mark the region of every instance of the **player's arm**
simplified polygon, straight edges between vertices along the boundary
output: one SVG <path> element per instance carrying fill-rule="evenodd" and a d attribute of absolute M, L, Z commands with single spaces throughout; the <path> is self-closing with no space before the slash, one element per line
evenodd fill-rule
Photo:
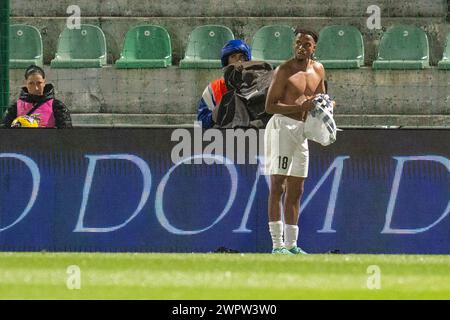
<path fill-rule="evenodd" d="M 315 91 L 315 94 L 326 93 L 325 82 L 325 70 L 322 64 L 318 62 L 315 62 L 314 67 L 315 70 L 318 75 L 320 76 L 321 80 L 318 86 Z"/>
<path fill-rule="evenodd" d="M 320 77 L 321 77 L 321 81 L 315 91 L 315 94 L 326 93 L 327 93 L 326 87 L 325 84 L 325 70 L 322 64 L 318 62 L 315 62 L 315 67 L 314 65 L 315 70 Z M 333 102 L 333 107 L 337 106 L 336 105 L 335 101 L 331 101 Z"/>
<path fill-rule="evenodd" d="M 265 106 L 265 111 L 270 114 L 280 114 L 285 115 L 297 113 L 304 111 L 302 105 L 297 103 L 290 105 L 279 102 L 283 99 L 289 75 L 283 66 L 283 65 L 275 70 L 273 78 L 271 84 L 269 88 Z"/>

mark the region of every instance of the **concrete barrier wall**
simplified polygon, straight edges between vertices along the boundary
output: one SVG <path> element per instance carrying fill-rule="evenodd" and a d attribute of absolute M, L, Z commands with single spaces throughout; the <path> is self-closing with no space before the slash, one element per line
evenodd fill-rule
<path fill-rule="evenodd" d="M 74 114 L 81 114 L 79 124 L 88 123 L 111 124 L 116 120 L 123 124 L 192 124 L 195 117 L 197 103 L 205 87 L 211 80 L 221 76 L 221 70 L 183 70 L 173 66 L 167 69 L 129 70 L 119 70 L 109 66 L 101 69 L 85 69 L 71 70 L 46 68 L 48 81 L 55 85 L 58 98 L 65 102 Z M 363 68 L 359 70 L 328 70 L 327 75 L 329 92 L 336 100 L 338 104 L 337 115 L 344 117 L 343 125 L 382 125 L 387 123 L 394 125 L 442 126 L 450 124 L 450 71 L 442 71 L 435 68 L 421 71 L 375 71 L 370 68 Z M 11 70 L 11 100 L 16 99 L 23 82 L 23 70 Z M 101 114 L 88 119 L 86 114 Z M 113 114 L 123 114 L 121 118 L 114 118 Z"/>
<path fill-rule="evenodd" d="M 172 0 L 157 1 L 153 0 L 61 0 L 57 1 L 51 0 L 12 0 L 12 16 L 30 16 L 43 17 L 47 16 L 62 17 L 67 16 L 67 7 L 75 4 L 80 7 L 82 16 L 87 17 L 109 16 L 144 17 L 183 17 L 187 16 L 204 17 L 328 17 L 355 17 L 368 16 L 366 9 L 372 5 L 380 6 L 382 17 L 445 17 L 447 10 L 447 0 L 404 0 L 400 1 L 384 0 L 336 0 L 332 1 L 326 0 L 318 0 L 314 1 L 306 0 L 281 0 L 277 1 L 267 0 L 190 0 L 186 1 Z"/>
<path fill-rule="evenodd" d="M 365 46 L 365 63 L 370 66 L 375 58 L 382 32 L 393 25 L 402 24 L 415 25 L 424 29 L 428 35 L 430 47 L 430 56 L 432 65 L 436 65 L 442 58 L 447 34 L 450 32 L 450 26 L 443 17 L 428 18 L 388 18 L 382 19 L 383 30 L 369 30 L 366 25 L 366 17 L 341 17 L 337 18 L 315 17 L 299 17 L 295 18 L 287 17 L 266 17 L 262 18 L 254 17 L 222 17 L 218 18 L 210 17 L 195 18 L 191 17 L 178 18 L 170 17 L 150 17 L 146 18 L 132 17 L 95 17 L 91 18 L 83 18 L 81 22 L 100 26 L 104 32 L 107 40 L 108 58 L 108 63 L 112 64 L 119 58 L 126 32 L 133 26 L 143 24 L 153 24 L 160 25 L 166 28 L 171 36 L 173 53 L 173 63 L 178 64 L 179 60 L 183 58 L 190 32 L 198 25 L 211 24 L 222 24 L 231 28 L 236 38 L 244 39 L 250 43 L 256 31 L 264 25 L 285 24 L 293 27 L 300 26 L 319 32 L 324 27 L 330 25 L 352 25 L 358 28 L 363 35 Z M 55 55 L 59 35 L 66 25 L 66 18 L 44 17 L 14 17 L 10 23 L 23 23 L 35 26 L 41 31 L 44 47 L 44 63 L 48 65 Z"/>
<path fill-rule="evenodd" d="M 428 35 L 430 46 L 430 59 L 432 66 L 436 66 L 443 54 L 446 36 L 450 31 L 450 23 L 446 20 L 447 0 L 426 1 L 358 0 L 335 1 L 281 0 L 276 2 L 269 0 L 233 0 L 227 1 L 207 0 L 185 1 L 166 0 L 162 1 L 120 0 L 95 1 L 81 0 L 12 0 L 12 23 L 23 23 L 36 26 L 41 32 L 44 45 L 44 63 L 48 65 L 55 55 L 58 38 L 66 24 L 68 6 L 76 4 L 80 7 L 82 22 L 100 26 L 106 35 L 109 66 L 102 69 L 68 70 L 53 70 L 46 66 L 50 82 L 55 83 L 59 97 L 71 108 L 75 125 L 144 125 L 191 124 L 195 120 L 196 104 L 204 88 L 210 80 L 221 75 L 221 70 L 180 70 L 177 66 L 184 53 L 190 32 L 198 25 L 211 24 L 221 24 L 230 27 L 237 38 L 244 39 L 250 43 L 255 32 L 264 25 L 279 24 L 304 27 L 319 32 L 325 26 L 338 24 L 355 26 L 362 32 L 365 46 L 365 68 L 358 70 L 328 70 L 329 91 L 335 96 L 339 106 L 337 117 L 342 125 L 375 125 L 450 126 L 450 115 L 449 72 L 432 69 L 421 71 L 373 71 L 370 67 L 376 56 L 382 32 L 393 25 L 402 24 L 416 25 L 424 29 Z M 126 32 L 133 26 L 141 24 L 154 24 L 164 26 L 171 35 L 174 66 L 168 69 L 154 70 L 117 70 L 111 65 L 119 58 Z M 369 30 L 366 25 L 369 14 L 365 12 L 370 5 L 378 5 L 381 10 L 382 30 Z M 23 70 L 11 70 L 11 100 L 15 99 L 23 80 Z"/>

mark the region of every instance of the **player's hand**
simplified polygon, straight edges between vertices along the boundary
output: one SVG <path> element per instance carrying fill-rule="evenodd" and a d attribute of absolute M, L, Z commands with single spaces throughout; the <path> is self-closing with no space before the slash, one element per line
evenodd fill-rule
<path fill-rule="evenodd" d="M 303 111 L 311 111 L 315 106 L 313 102 L 314 98 L 314 96 L 310 97 L 306 97 L 308 98 L 302 102 L 301 107 Z"/>
<path fill-rule="evenodd" d="M 310 96 L 301 95 L 295 102 L 295 104 L 299 106 L 302 112 L 303 111 L 308 111 L 312 109 L 313 109 L 312 101 L 314 97 L 308 97 Z"/>
<path fill-rule="evenodd" d="M 307 96 L 303 95 L 302 95 L 296 99 L 295 102 L 296 105 L 301 106 L 308 98 Z"/>

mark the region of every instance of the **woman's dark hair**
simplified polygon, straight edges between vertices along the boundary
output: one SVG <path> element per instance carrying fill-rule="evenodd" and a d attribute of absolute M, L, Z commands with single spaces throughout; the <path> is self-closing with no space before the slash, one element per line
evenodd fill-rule
<path fill-rule="evenodd" d="M 28 79 L 28 77 L 34 74 L 40 74 L 44 80 L 45 78 L 45 74 L 44 70 L 40 67 L 35 65 L 31 65 L 26 69 L 25 74 L 25 79 Z"/>
<path fill-rule="evenodd" d="M 297 36 L 299 34 L 308 35 L 312 37 L 317 44 L 318 40 L 318 35 L 313 31 L 300 28 L 296 28 L 294 32 L 294 35 Z"/>

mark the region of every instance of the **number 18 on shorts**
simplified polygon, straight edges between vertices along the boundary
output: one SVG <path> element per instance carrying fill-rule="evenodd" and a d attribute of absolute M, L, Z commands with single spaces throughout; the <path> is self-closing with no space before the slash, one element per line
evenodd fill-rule
<path fill-rule="evenodd" d="M 274 115 L 267 124 L 264 138 L 265 156 L 264 175 L 282 175 L 300 177 L 307 177 L 308 173 L 309 158 L 308 141 L 304 136 L 304 122 L 299 121 L 280 115 Z"/>

